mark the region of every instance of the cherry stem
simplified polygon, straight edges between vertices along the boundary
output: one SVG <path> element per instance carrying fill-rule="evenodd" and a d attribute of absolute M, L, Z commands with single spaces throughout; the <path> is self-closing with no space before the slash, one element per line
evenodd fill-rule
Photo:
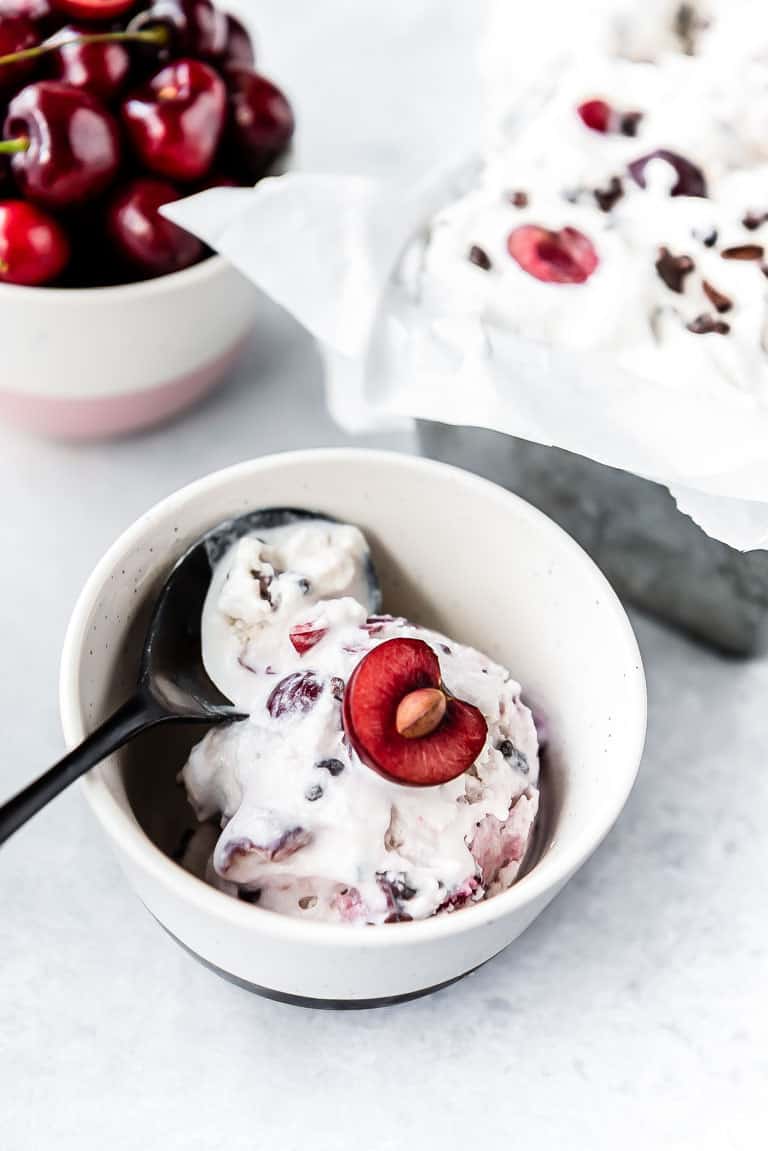
<path fill-rule="evenodd" d="M 0 57 L 0 67 L 34 59 L 68 46 L 85 46 L 97 44 L 122 43 L 142 43 L 163 47 L 170 42 L 170 33 L 166 27 L 160 25 L 155 28 L 139 31 L 126 31 L 88 34 L 59 41 L 47 41 L 39 45 Z"/>
<path fill-rule="evenodd" d="M 15 154 L 27 151 L 30 145 L 29 137 L 22 136 L 14 139 L 4 140 L 0 140 L 0 155 L 5 154 Z"/>

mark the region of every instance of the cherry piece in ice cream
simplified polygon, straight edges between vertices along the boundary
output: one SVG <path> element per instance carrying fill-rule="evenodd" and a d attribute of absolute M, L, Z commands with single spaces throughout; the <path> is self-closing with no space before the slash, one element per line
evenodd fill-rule
<path fill-rule="evenodd" d="M 646 166 L 654 160 L 662 160 L 672 167 L 677 177 L 670 190 L 670 196 L 682 195 L 696 197 L 707 197 L 708 193 L 705 177 L 701 169 L 681 155 L 666 149 L 658 149 L 630 163 L 627 168 L 635 182 L 642 188 L 646 188 Z"/>
<path fill-rule="evenodd" d="M 116 174 L 120 159 L 117 126 L 107 109 L 91 94 L 55 81 L 42 81 L 26 86 L 10 103 L 4 127 L 5 142 L 0 143 L 0 151 L 13 152 L 12 167 L 16 182 L 23 195 L 48 207 L 65 207 L 89 200 L 100 194 L 112 181 Z"/>
<path fill-rule="evenodd" d="M 461 775 L 474 763 L 484 746 L 487 734 L 486 721 L 477 708 L 450 695 L 443 687 L 438 657 L 429 645 L 418 639 L 393 639 L 378 645 L 358 664 L 347 685 L 343 702 L 343 717 L 346 736 L 363 762 L 384 776 L 401 783 L 423 786 L 445 783 Z"/>
<path fill-rule="evenodd" d="M 599 259 L 591 240 L 575 228 L 565 227 L 557 231 L 530 224 L 520 226 L 509 233 L 507 240 L 508 252 L 523 270 L 535 278 L 545 282 L 565 284 L 580 284 L 585 282 L 598 267 Z"/>
<path fill-rule="evenodd" d="M 56 279 L 63 271 L 68 261 L 70 250 L 66 234 L 58 223 L 37 207 L 24 200 L 0 201 L 0 283 L 10 283 L 29 286 L 41 285 Z"/>
<path fill-rule="evenodd" d="M 606 101 L 598 99 L 592 99 L 578 105 L 577 112 L 585 126 L 598 133 L 608 133 L 612 114 L 611 106 Z"/>
<path fill-rule="evenodd" d="M 292 628 L 289 634 L 290 641 L 296 652 L 301 655 L 312 649 L 327 633 L 327 628 L 310 621 L 297 624 Z"/>
<path fill-rule="evenodd" d="M 198 60 L 182 59 L 161 69 L 147 84 L 124 101 L 122 107 L 123 122 L 137 156 L 150 171 L 181 181 L 195 181 L 201 179 L 211 168 L 224 125 L 226 109 L 226 91 L 223 81 L 212 68 Z"/>
<path fill-rule="evenodd" d="M 196 237 L 160 215 L 159 208 L 179 198 L 179 193 L 173 185 L 159 179 L 139 178 L 130 182 L 119 190 L 107 209 L 107 228 L 112 245 L 124 264 L 145 275 L 161 275 L 181 270 L 199 261 L 205 254 L 205 247 Z"/>

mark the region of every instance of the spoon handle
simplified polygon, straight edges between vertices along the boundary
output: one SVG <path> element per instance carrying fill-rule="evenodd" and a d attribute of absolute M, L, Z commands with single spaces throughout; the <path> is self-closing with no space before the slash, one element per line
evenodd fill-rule
<path fill-rule="evenodd" d="M 172 717 L 149 696 L 139 691 L 120 707 L 79 745 L 56 764 L 0 807 L 0 845 L 4 841 L 62 791 L 83 774 L 142 731 Z"/>

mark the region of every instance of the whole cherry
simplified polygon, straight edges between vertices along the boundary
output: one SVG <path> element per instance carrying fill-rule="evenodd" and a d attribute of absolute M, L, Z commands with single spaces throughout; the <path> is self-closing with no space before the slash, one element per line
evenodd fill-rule
<path fill-rule="evenodd" d="M 124 126 L 137 157 L 151 172 L 185 182 L 200 180 L 212 165 L 224 126 L 226 111 L 226 91 L 224 83 L 215 71 L 203 62 L 191 59 L 182 59 L 161 69 L 148 83 L 124 101 L 121 109 Z"/>
<path fill-rule="evenodd" d="M 60 276 L 67 264 L 70 252 L 69 243 L 65 232 L 56 221 L 34 205 L 22 200 L 0 201 L 0 282 L 31 286 L 46 284 Z"/>
<path fill-rule="evenodd" d="M 212 0 L 155 0 L 130 22 L 129 29 L 141 31 L 161 27 L 170 35 L 170 54 L 216 59 L 222 56 L 227 47 L 228 27 L 225 14 L 215 7 Z"/>
<path fill-rule="evenodd" d="M 39 43 L 40 37 L 34 22 L 27 15 L 4 15 L 0 11 L 0 57 L 4 57 L 36 47 Z M 37 65 L 35 59 L 24 59 L 0 65 L 0 90 L 6 93 L 10 90 L 15 90 L 27 81 L 34 73 Z"/>
<path fill-rule="evenodd" d="M 59 80 L 76 88 L 84 89 L 106 102 L 112 101 L 124 86 L 131 68 L 131 59 L 127 49 L 122 43 L 75 43 L 78 38 L 87 37 L 92 29 L 85 25 L 72 24 L 63 26 L 51 39 L 50 43 L 63 42 L 53 57 L 53 70 Z"/>
<path fill-rule="evenodd" d="M 244 176 L 254 180 L 260 178 L 274 161 L 288 146 L 293 135 L 295 123 L 291 105 L 279 88 L 263 76 L 250 70 L 239 68 L 228 73 L 229 99 L 229 114 L 226 135 L 226 150 Z"/>
<path fill-rule="evenodd" d="M 101 21 L 110 22 L 122 17 L 135 7 L 137 0 L 51 0 L 53 8 L 64 16 L 76 20 Z"/>
<path fill-rule="evenodd" d="M 225 16 L 226 24 L 226 41 L 222 54 L 213 60 L 224 72 L 237 68 L 253 69 L 255 61 L 255 53 L 252 40 L 244 25 L 235 17 L 229 14 Z"/>
<path fill-rule="evenodd" d="M 0 19 L 5 19 L 12 16 L 23 16 L 32 22 L 42 34 L 51 30 L 60 22 L 53 11 L 49 0 L 0 0 Z"/>
<path fill-rule="evenodd" d="M 508 234 L 507 247 L 509 254 L 525 272 L 537 279 L 548 283 L 569 284 L 583 284 L 598 266 L 599 258 L 589 238 L 578 230 L 567 226 L 557 231 L 530 224 L 515 228 Z"/>
<path fill-rule="evenodd" d="M 10 103 L 4 127 L 5 140 L 0 145 L 0 152 L 12 153 L 12 171 L 19 189 L 24 196 L 50 207 L 65 207 L 93 199 L 111 183 L 117 173 L 120 157 L 117 126 L 107 109 L 91 94 L 55 81 L 43 81 L 26 86 Z"/>
<path fill-rule="evenodd" d="M 179 198 L 179 192 L 172 184 L 158 179 L 140 178 L 132 181 L 118 191 L 107 209 L 107 229 L 112 245 L 124 264 L 145 276 L 155 276 L 178 271 L 199 261 L 205 255 L 205 248 L 197 238 L 161 216 L 158 211 L 162 206 Z"/>

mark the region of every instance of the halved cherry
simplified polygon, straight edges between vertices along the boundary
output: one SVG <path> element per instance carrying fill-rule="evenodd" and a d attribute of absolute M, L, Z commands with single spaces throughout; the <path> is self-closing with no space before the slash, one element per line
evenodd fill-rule
<path fill-rule="evenodd" d="M 590 239 L 578 230 L 567 226 L 557 231 L 547 229 L 537 225 L 529 224 L 515 228 L 508 234 L 507 245 L 509 254 L 528 274 L 544 282 L 574 284 L 584 283 L 598 266 L 599 258 Z"/>
<path fill-rule="evenodd" d="M 451 696 L 443 686 L 438 656 L 425 641 L 407 638 L 389 640 L 376 647 L 358 664 L 347 685 L 343 702 L 343 718 L 346 735 L 361 760 L 383 776 L 401 783 L 422 786 L 442 784 L 460 776 L 475 762 L 486 741 L 487 725 L 482 713 L 474 706 Z M 426 721 L 419 725 L 419 716 Z"/>

